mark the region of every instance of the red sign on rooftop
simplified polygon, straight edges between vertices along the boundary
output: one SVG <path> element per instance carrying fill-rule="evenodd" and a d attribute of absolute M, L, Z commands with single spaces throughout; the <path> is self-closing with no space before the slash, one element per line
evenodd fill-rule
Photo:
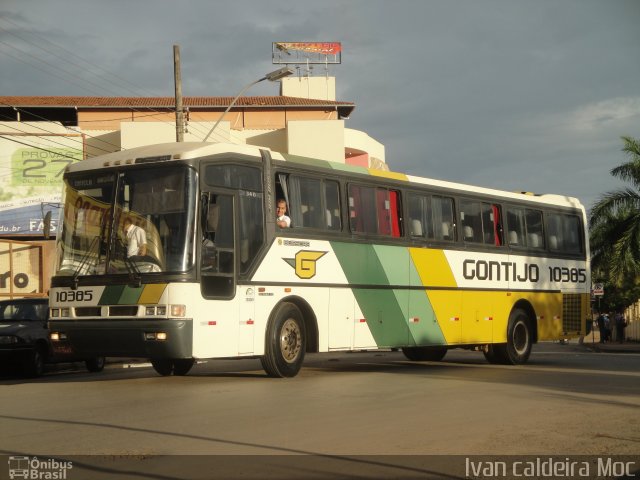
<path fill-rule="evenodd" d="M 272 63 L 277 64 L 341 64 L 341 52 L 342 50 L 340 42 L 273 42 L 272 47 Z"/>

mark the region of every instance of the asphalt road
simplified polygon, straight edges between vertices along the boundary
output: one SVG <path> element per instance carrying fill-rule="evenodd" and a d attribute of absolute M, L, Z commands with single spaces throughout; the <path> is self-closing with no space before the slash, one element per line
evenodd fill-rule
<path fill-rule="evenodd" d="M 42 457 L 99 455 L 102 462 L 134 462 L 138 466 L 143 459 L 180 455 L 249 455 L 241 458 L 289 458 L 300 455 L 332 460 L 350 457 L 383 459 L 407 454 L 404 473 L 422 478 L 424 455 L 630 455 L 640 459 L 640 354 L 597 353 L 575 344 L 537 344 L 527 366 L 490 366 L 479 352 L 451 350 L 442 362 L 409 363 L 400 352 L 331 353 L 308 356 L 300 375 L 292 379 L 266 378 L 257 360 L 227 360 L 199 363 L 186 377 L 160 377 L 144 362 L 128 366 L 113 362 L 99 375 L 57 366 L 40 379 L 28 380 L 7 376 L 0 378 L 0 454 Z M 149 478 L 184 478 L 168 473 L 167 467 L 157 466 L 158 472 Z M 115 466 L 93 471 L 93 479 Z M 291 465 L 284 465 L 272 471 L 290 470 Z M 192 467 L 206 457 L 186 462 Z M 409 468 L 406 461 L 421 464 Z M 367 469 L 358 463 L 358 473 Z"/>

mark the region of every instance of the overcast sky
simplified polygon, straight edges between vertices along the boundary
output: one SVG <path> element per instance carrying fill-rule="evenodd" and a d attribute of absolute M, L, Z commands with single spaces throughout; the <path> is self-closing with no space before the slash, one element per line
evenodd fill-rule
<path fill-rule="evenodd" d="M 622 186 L 609 175 L 610 170 L 627 159 L 621 151 L 623 134 L 640 138 L 640 0 L 189 0 L 180 2 L 160 0 L 2 0 L 0 7 L 0 95 L 173 96 L 173 45 L 180 45 L 184 96 L 235 96 L 242 87 L 275 68 L 271 63 L 271 44 L 275 41 L 312 41 L 343 42 L 342 65 L 330 66 L 330 74 L 336 77 L 337 99 L 357 104 L 346 126 L 366 132 L 386 146 L 386 159 L 391 169 L 411 174 L 505 189 L 575 195 L 589 208 L 603 192 Z M 278 95 L 277 85 L 264 82 L 247 91 L 247 95 Z"/>

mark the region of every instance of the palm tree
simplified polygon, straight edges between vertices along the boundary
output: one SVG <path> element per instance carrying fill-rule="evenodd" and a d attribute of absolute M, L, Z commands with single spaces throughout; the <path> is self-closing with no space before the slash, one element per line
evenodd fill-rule
<path fill-rule="evenodd" d="M 611 175 L 631 184 L 631 186 L 604 194 L 592 209 L 590 217 L 592 256 L 592 265 L 594 272 L 607 275 L 612 282 L 621 285 L 625 280 L 634 279 L 640 274 L 640 141 L 627 136 L 621 138 L 625 144 L 622 150 L 628 155 L 629 161 L 611 170 Z"/>

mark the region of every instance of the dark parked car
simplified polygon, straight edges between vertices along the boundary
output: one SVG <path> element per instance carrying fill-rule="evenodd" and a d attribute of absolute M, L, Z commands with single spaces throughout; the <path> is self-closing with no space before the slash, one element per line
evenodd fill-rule
<path fill-rule="evenodd" d="M 49 311 L 48 298 L 23 298 L 0 301 L 0 361 L 3 365 L 20 368 L 23 374 L 30 377 L 36 377 L 43 373 L 45 363 L 84 361 L 88 370 L 92 372 L 97 372 L 103 370 L 105 361 L 104 357 L 81 359 L 65 355 L 54 354 L 50 343 L 48 325 Z"/>

